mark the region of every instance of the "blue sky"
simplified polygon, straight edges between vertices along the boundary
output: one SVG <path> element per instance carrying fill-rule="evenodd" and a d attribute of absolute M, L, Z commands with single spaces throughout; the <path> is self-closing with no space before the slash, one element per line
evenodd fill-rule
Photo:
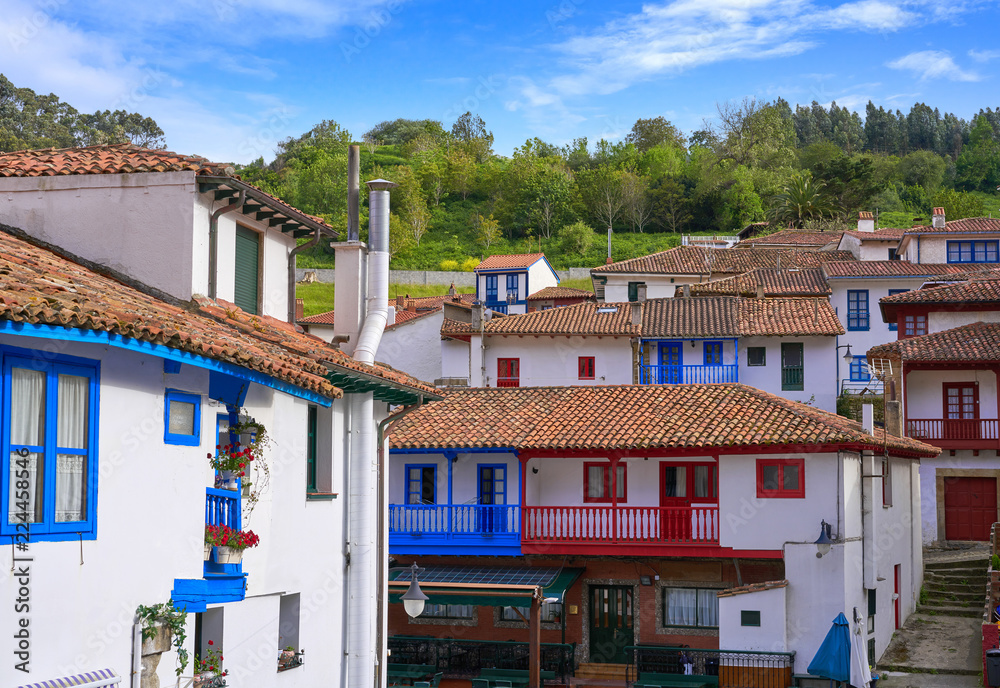
<path fill-rule="evenodd" d="M 1000 41 L 997 37 L 998 3 L 972 0 L 863 0 L 847 2 L 809 2 L 805 0 L 688 0 L 624 2 L 601 0 L 482 1 L 406 0 L 171 0 L 161 3 L 109 0 L 5 0 L 0 22 L 0 71 L 18 85 L 57 95 L 80 110 L 125 109 L 151 116 L 165 129 L 169 149 L 222 161 L 247 162 L 259 156 L 271 160 L 277 140 L 303 133 L 323 119 L 333 119 L 358 138 L 376 122 L 399 117 L 440 119 L 447 128 L 466 109 L 481 115 L 495 135 L 495 151 L 505 156 L 531 136 L 562 145 L 577 137 L 620 139 L 637 119 L 663 115 L 686 133 L 700 128 L 721 102 L 752 96 L 768 100 L 783 96 L 790 104 L 834 101 L 863 113 L 867 100 L 907 111 L 916 100 L 968 118 L 984 106 L 998 107 L 996 71 L 1000 70 Z"/>

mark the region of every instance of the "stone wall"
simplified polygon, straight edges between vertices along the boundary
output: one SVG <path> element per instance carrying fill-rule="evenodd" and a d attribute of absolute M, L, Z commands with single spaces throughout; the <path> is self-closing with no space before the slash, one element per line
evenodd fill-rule
<path fill-rule="evenodd" d="M 439 285 L 446 287 L 453 283 L 458 287 L 475 287 L 475 276 L 474 272 L 404 270 L 390 270 L 390 284 L 406 284 Z M 296 268 L 296 282 L 304 281 L 307 272 L 316 273 L 316 281 L 326 283 L 335 283 L 335 269 L 305 268 Z M 560 280 L 575 279 L 590 279 L 590 268 L 582 268 L 576 267 L 557 271 Z"/>

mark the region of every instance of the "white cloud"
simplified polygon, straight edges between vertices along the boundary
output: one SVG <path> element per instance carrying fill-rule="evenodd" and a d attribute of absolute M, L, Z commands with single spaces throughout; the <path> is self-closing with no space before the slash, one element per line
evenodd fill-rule
<path fill-rule="evenodd" d="M 918 15 L 892 4 L 875 0 L 862 0 L 858 2 L 849 2 L 811 15 L 805 20 L 819 26 L 835 29 L 859 29 L 877 31 L 894 31 L 914 23 L 918 20 Z"/>
<path fill-rule="evenodd" d="M 1000 50 L 977 50 L 973 49 L 968 51 L 968 56 L 977 62 L 984 63 L 1000 58 Z"/>
<path fill-rule="evenodd" d="M 953 81 L 979 81 L 982 77 L 974 72 L 968 72 L 961 69 L 947 52 L 934 50 L 928 50 L 911 53 L 886 64 L 893 69 L 909 71 L 923 80 L 936 79 L 947 79 Z"/>

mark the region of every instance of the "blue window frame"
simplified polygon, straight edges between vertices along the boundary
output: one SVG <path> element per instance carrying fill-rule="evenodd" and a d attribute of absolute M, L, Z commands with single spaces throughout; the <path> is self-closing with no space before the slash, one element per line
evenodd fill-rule
<path fill-rule="evenodd" d="M 515 274 L 508 274 L 506 277 L 507 298 L 517 302 L 518 299 L 518 289 L 519 275 Z"/>
<path fill-rule="evenodd" d="M 868 290 L 848 290 L 847 294 L 848 298 L 848 318 L 847 329 L 850 331 L 865 331 L 869 330 L 869 312 L 868 308 L 869 298 L 869 294 Z"/>
<path fill-rule="evenodd" d="M 908 291 L 910 291 L 906 289 L 890 289 L 887 294 L 890 296 Z M 897 322 L 888 323 L 888 329 L 891 331 L 898 331 L 898 326 Z"/>
<path fill-rule="evenodd" d="M 498 286 L 498 275 L 485 275 L 486 291 L 486 302 L 497 302 Z"/>
<path fill-rule="evenodd" d="M 2 425 L 0 432 L 0 466 L 4 487 L 0 492 L 0 535 L 7 535 L 15 542 L 96 539 L 97 463 L 99 400 L 99 362 L 79 358 L 38 353 L 20 349 L 3 350 Z"/>
<path fill-rule="evenodd" d="M 427 504 L 436 504 L 436 475 L 437 467 L 433 464 L 405 464 L 405 471 L 406 480 L 405 485 L 405 494 L 406 504 L 414 505 Z"/>
<path fill-rule="evenodd" d="M 870 371 L 867 365 L 867 361 L 866 356 L 862 355 L 860 356 L 854 356 L 850 365 L 850 380 L 853 381 L 868 382 L 871 378 Z"/>
<path fill-rule="evenodd" d="M 1000 263 L 1000 242 L 994 240 L 990 241 L 947 241 L 947 263 Z"/>
<path fill-rule="evenodd" d="M 704 366 L 715 366 L 722 365 L 722 341 L 706 341 L 704 344 Z"/>
<path fill-rule="evenodd" d="M 167 389 L 165 397 L 164 442 L 168 444 L 190 446 L 200 446 L 201 410 L 201 395 Z"/>

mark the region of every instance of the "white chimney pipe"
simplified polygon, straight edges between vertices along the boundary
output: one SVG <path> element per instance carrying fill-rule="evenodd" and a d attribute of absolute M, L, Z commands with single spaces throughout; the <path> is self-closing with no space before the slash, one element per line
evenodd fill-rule
<path fill-rule="evenodd" d="M 390 189 L 396 187 L 395 183 L 379 179 L 368 182 L 370 217 L 369 227 L 368 280 L 368 295 L 366 316 L 354 353 L 354 360 L 373 366 L 378 347 L 387 323 L 388 310 L 389 256 L 388 248 L 389 236 Z"/>
<path fill-rule="evenodd" d="M 940 228 L 942 229 L 946 227 L 946 222 L 945 211 L 943 207 L 934 207 L 932 210 L 932 226 L 935 228 Z"/>
<path fill-rule="evenodd" d="M 869 211 L 860 211 L 857 224 L 857 231 L 862 232 L 874 232 L 875 229 L 874 224 L 874 219 L 873 214 Z"/>

